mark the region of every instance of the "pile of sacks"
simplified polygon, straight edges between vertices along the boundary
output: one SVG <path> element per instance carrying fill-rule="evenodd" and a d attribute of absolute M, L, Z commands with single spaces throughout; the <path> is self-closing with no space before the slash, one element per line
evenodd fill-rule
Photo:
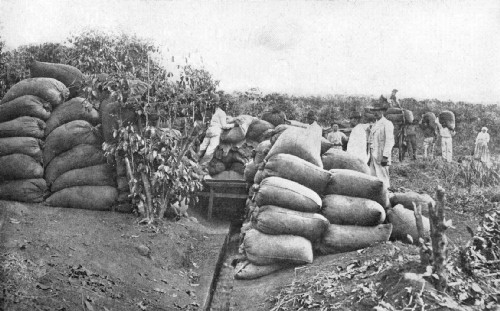
<path fill-rule="evenodd" d="M 262 142 L 257 146 L 255 157 L 247 166 L 245 172 L 245 180 L 254 183 L 249 192 L 250 197 L 247 201 L 247 221 L 243 224 L 240 250 L 245 259 L 236 266 L 235 278 L 250 279 L 266 275 L 289 266 L 312 263 L 314 254 L 330 254 L 355 250 L 388 240 L 392 231 L 392 224 L 383 224 L 386 217 L 385 208 L 390 206 L 389 195 L 381 180 L 368 174 L 369 170 L 365 163 L 341 150 L 332 149 L 322 150 L 322 128 L 315 123 L 305 128 L 292 126 L 279 133 L 277 138 Z"/>
<path fill-rule="evenodd" d="M 45 178 L 52 194 L 46 201 L 47 205 L 74 208 L 101 210 L 109 210 L 116 200 L 117 194 L 115 172 L 111 165 L 107 164 L 101 146 L 103 141 L 99 125 L 100 121 L 99 113 L 92 107 L 85 107 L 85 99 L 76 97 L 56 108 L 47 122 L 51 126 L 46 129 L 46 140 L 43 152 L 46 167 Z"/>
<path fill-rule="evenodd" d="M 226 179 L 242 179 L 246 165 L 252 157 L 252 153 L 256 145 L 263 140 L 264 133 L 275 127 L 272 124 L 264 120 L 247 115 L 241 115 L 234 118 L 234 121 L 237 126 L 228 130 L 224 130 L 221 136 L 220 144 L 214 153 L 213 159 L 209 162 L 208 167 L 209 173 L 212 177 Z"/>
<path fill-rule="evenodd" d="M 117 195 L 115 175 L 114 171 L 106 162 L 102 149 L 102 135 L 100 127 L 100 114 L 83 98 L 77 97 L 83 84 L 84 76 L 77 68 L 68 65 L 39 62 L 34 61 L 30 66 L 32 78 L 23 80 L 11 87 L 0 103 L 0 187 L 0 199 L 30 202 L 41 202 L 45 199 L 46 204 L 54 206 L 89 209 L 108 210 L 115 202 Z"/>
<path fill-rule="evenodd" d="M 69 65 L 34 62 L 31 67 L 32 76 L 54 78 L 67 85 L 69 90 L 69 98 L 54 107 L 50 116 L 46 123 L 45 134 L 45 144 L 43 150 L 43 159 L 45 167 L 45 179 L 50 191 L 50 195 L 46 200 L 47 205 L 62 207 L 101 210 L 108 210 L 115 202 L 117 195 L 115 175 L 113 168 L 107 164 L 101 146 L 103 141 L 102 136 L 100 115 L 85 98 L 77 97 L 83 82 L 83 74 L 77 69 Z"/>
<path fill-rule="evenodd" d="M 42 202 L 48 186 L 43 178 L 44 174 L 42 151 L 44 135 L 46 128 L 46 123 L 53 109 L 62 103 L 69 96 L 69 92 L 65 85 L 57 80 L 50 78 L 34 78 L 21 81 L 10 88 L 0 103 L 0 199 L 27 202 Z"/>

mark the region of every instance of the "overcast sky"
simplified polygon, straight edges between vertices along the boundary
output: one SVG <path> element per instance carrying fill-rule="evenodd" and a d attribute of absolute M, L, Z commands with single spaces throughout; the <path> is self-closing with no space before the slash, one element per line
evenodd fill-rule
<path fill-rule="evenodd" d="M 206 68 L 218 80 L 225 91 L 242 90 L 257 87 L 264 91 L 319 95 L 327 94 L 388 95 L 393 88 L 397 88 L 399 97 L 434 98 L 445 100 L 483 102 L 500 102 L 500 1 L 423 1 L 232 1 L 207 1 L 123 0 L 119 1 L 93 0 L 0 0 L 0 31 L 9 48 L 14 48 L 22 44 L 62 41 L 72 32 L 76 33 L 86 27 L 128 32 L 152 39 L 165 49 L 164 54 L 169 58 L 174 54 L 177 61 L 189 55 L 189 63 Z"/>

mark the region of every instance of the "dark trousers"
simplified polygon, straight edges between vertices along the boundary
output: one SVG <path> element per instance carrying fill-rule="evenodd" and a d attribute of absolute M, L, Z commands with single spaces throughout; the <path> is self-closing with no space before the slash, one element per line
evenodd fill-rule
<path fill-rule="evenodd" d="M 408 156 L 412 158 L 412 159 L 416 159 L 417 143 L 416 135 L 407 135 L 406 140 L 406 144 L 404 147 L 403 158 L 404 160 L 404 155 L 407 151 L 408 152 Z"/>

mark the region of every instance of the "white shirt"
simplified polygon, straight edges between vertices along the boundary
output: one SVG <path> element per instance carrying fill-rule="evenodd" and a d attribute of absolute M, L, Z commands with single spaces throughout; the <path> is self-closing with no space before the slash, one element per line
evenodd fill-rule
<path fill-rule="evenodd" d="M 327 136 L 327 140 L 334 144 L 335 145 L 341 145 L 342 143 L 342 139 L 347 140 L 347 136 L 343 133 L 339 131 L 335 132 L 330 132 Z"/>

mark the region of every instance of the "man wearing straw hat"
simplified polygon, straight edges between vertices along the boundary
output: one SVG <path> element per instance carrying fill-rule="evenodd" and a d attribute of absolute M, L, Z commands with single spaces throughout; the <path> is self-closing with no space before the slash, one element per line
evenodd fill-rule
<path fill-rule="evenodd" d="M 387 102 L 378 100 L 370 108 L 377 120 L 371 129 L 368 141 L 370 158 L 369 163 L 371 174 L 377 177 L 383 181 L 385 186 L 388 188 L 390 187 L 389 167 L 391 163 L 391 155 L 394 144 L 394 127 L 392 123 L 384 117 L 384 113 L 389 107 Z"/>

